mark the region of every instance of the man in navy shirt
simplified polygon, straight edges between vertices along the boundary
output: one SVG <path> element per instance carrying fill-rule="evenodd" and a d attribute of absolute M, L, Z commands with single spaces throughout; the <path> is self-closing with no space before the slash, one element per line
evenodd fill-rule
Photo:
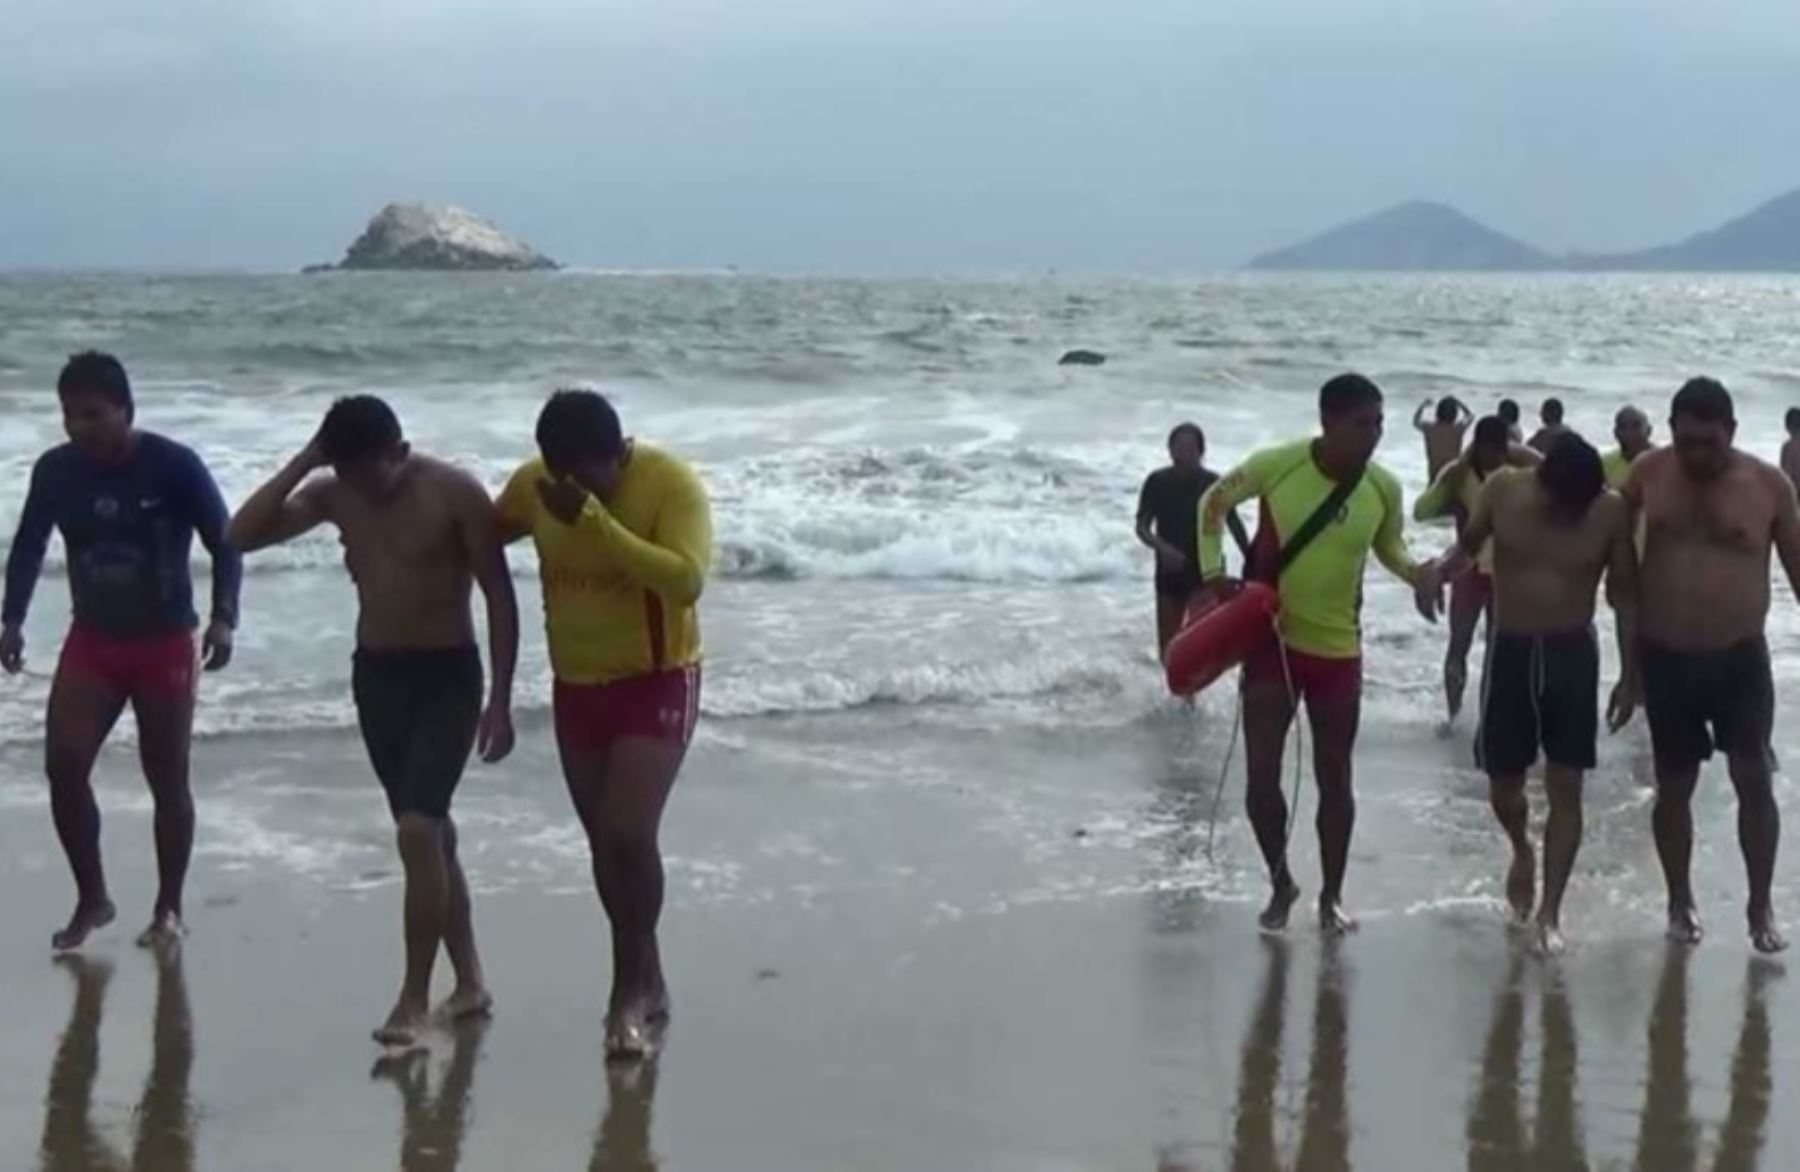
<path fill-rule="evenodd" d="M 194 818 L 189 782 L 189 757 L 196 688 L 195 612 L 188 556 L 196 532 L 213 558 L 212 615 L 200 649 L 206 670 L 222 669 L 230 661 L 241 577 L 241 559 L 223 538 L 228 513 L 214 481 L 194 452 L 161 436 L 135 430 L 131 386 L 122 365 L 110 355 L 88 352 L 72 356 L 57 380 L 68 442 L 44 454 L 37 463 L 6 567 L 4 603 L 0 605 L 0 666 L 15 674 L 24 666 L 23 625 L 53 528 L 63 536 L 74 616 L 58 665 L 47 714 L 46 759 L 53 818 L 78 888 L 78 904 L 67 926 L 51 938 L 57 951 L 72 950 L 116 916 L 104 878 L 99 839 L 100 818 L 89 778 L 99 751 L 128 701 L 137 719 L 142 767 L 154 800 L 159 886 L 150 926 L 138 939 L 144 947 L 174 942 L 182 933 L 182 891 L 192 847 Z"/>

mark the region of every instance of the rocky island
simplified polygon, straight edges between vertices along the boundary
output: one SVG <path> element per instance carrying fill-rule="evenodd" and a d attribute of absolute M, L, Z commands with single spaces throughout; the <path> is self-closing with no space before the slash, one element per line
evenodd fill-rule
<path fill-rule="evenodd" d="M 372 219 L 338 265 L 308 266 L 307 272 L 346 271 L 499 271 L 514 272 L 559 269 L 555 261 L 509 235 L 484 218 L 462 208 L 414 203 L 391 203 Z"/>

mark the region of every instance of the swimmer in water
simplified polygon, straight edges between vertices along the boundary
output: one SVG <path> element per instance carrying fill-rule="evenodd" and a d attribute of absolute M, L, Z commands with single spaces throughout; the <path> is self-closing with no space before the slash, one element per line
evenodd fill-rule
<path fill-rule="evenodd" d="M 1542 454 L 1547 454 L 1556 440 L 1573 433 L 1564 421 L 1564 406 L 1558 398 L 1548 398 L 1543 404 L 1540 411 L 1541 428 L 1531 437 L 1528 445 Z"/>
<path fill-rule="evenodd" d="M 0 665 L 11 675 L 24 670 L 24 623 L 53 530 L 62 534 L 74 613 L 49 696 L 45 738 L 52 819 L 77 886 L 77 905 L 65 927 L 51 937 L 55 951 L 72 951 L 116 917 L 102 866 L 99 811 L 90 779 L 96 757 L 127 704 L 135 711 L 143 773 L 152 795 L 159 885 L 149 926 L 136 941 L 143 947 L 174 945 L 185 934 L 182 897 L 195 834 L 189 756 L 199 670 L 220 671 L 231 661 L 241 582 L 241 558 L 225 539 L 227 509 L 207 468 L 193 451 L 160 435 L 136 429 L 132 390 L 124 367 L 113 356 L 89 351 L 70 358 L 56 385 L 69 442 L 45 453 L 35 465 L 6 567 L 4 601 L 0 606 Z M 212 558 L 211 618 L 199 645 L 188 552 L 197 535 Z"/>
<path fill-rule="evenodd" d="M 1611 698 L 1607 722 L 1615 732 L 1629 721 L 1638 703 L 1637 566 L 1628 507 L 1619 495 L 1606 489 L 1599 454 L 1576 435 L 1558 441 L 1538 468 L 1498 470 L 1485 484 L 1453 558 L 1464 562 L 1491 550 L 1495 605 L 1478 734 L 1481 762 L 1489 776 L 1491 805 L 1511 844 L 1514 858 L 1505 883 L 1508 902 L 1519 925 L 1530 923 L 1536 901 L 1536 867 L 1530 838 L 1526 774 L 1543 752 L 1549 809 L 1544 841 L 1542 904 L 1536 905 L 1535 944 L 1546 955 L 1562 951 L 1561 907 L 1582 835 L 1581 788 L 1585 773 L 1596 765 L 1599 656 L 1593 625 L 1597 587 L 1603 574 L 1615 616 L 1622 677 Z"/>
<path fill-rule="evenodd" d="M 1143 483 L 1137 508 L 1136 531 L 1139 541 L 1156 552 L 1155 586 L 1159 656 L 1166 658 L 1169 643 L 1179 630 L 1189 603 L 1199 585 L 1198 504 L 1205 491 L 1219 479 L 1217 474 L 1204 467 L 1205 437 L 1198 424 L 1187 422 L 1177 425 L 1167 438 L 1171 464 L 1152 472 Z M 1235 510 L 1226 519 L 1241 554 L 1248 555 L 1249 539 Z"/>
<path fill-rule="evenodd" d="M 1749 889 L 1746 913 L 1752 946 L 1768 954 L 1787 948 L 1772 907 L 1771 887 L 1780 834 L 1779 814 L 1772 787 L 1774 688 L 1765 629 L 1771 602 L 1771 554 L 1778 556 L 1790 586 L 1800 590 L 1800 510 L 1793 485 L 1780 470 L 1734 447 L 1736 424 L 1732 397 L 1717 380 L 1696 377 L 1675 394 L 1671 415 L 1672 445 L 1637 458 L 1623 493 L 1647 524 L 1642 567 L 1642 693 L 1650 727 L 1657 785 L 1653 826 L 1668 893 L 1669 934 L 1677 942 L 1698 943 L 1703 932 L 1690 877 L 1693 832 L 1691 801 L 1702 764 L 1717 751 L 1725 755 L 1738 803 L 1738 829 Z"/>
<path fill-rule="evenodd" d="M 502 760 L 514 746 L 510 699 L 518 646 L 518 611 L 493 505 L 481 483 L 458 468 L 411 450 L 391 408 L 379 398 L 359 395 L 333 403 L 314 439 L 247 500 L 231 522 L 231 540 L 246 553 L 288 542 L 325 523 L 338 529 L 359 603 L 351 690 L 368 756 L 386 796 L 404 876 L 405 971 L 395 1006 L 372 1036 L 386 1046 L 410 1046 L 429 1023 L 432 975 L 440 945 L 451 963 L 457 984 L 437 1016 L 449 1022 L 489 1015 L 492 1005 L 475 941 L 469 889 L 461 863 L 451 804 L 472 749 L 488 764 Z M 484 707 L 482 664 L 470 609 L 472 585 L 479 584 L 486 601 L 491 683 Z"/>
<path fill-rule="evenodd" d="M 1505 466 L 1534 467 L 1542 457 L 1529 447 L 1509 443 L 1506 423 L 1497 416 L 1488 416 L 1477 424 L 1470 449 L 1447 467 L 1415 504 L 1414 519 L 1423 522 L 1448 514 L 1454 516 L 1459 539 L 1489 477 Z M 1477 624 L 1488 614 L 1492 592 L 1492 545 L 1483 542 L 1472 563 L 1450 579 L 1449 633 L 1443 676 L 1447 715 L 1446 734 L 1460 713 L 1466 686 L 1467 664 Z"/>
<path fill-rule="evenodd" d="M 1434 404 L 1429 400 L 1424 401 L 1414 414 L 1413 424 L 1423 437 L 1428 463 L 1428 479 L 1435 480 L 1444 467 L 1456 459 L 1462 453 L 1465 435 L 1473 420 L 1472 412 L 1456 398 L 1447 395 Z M 1434 415 L 1432 419 L 1427 419 L 1427 413 Z"/>
<path fill-rule="evenodd" d="M 1278 634 L 1245 662 L 1241 678 L 1248 776 L 1246 804 L 1274 891 L 1259 920 L 1266 931 L 1283 931 L 1300 892 L 1287 863 L 1288 808 L 1281 782 L 1284 741 L 1300 702 L 1306 706 L 1312 732 L 1323 884 L 1317 905 L 1321 928 L 1332 936 L 1353 930 L 1356 924 L 1341 905 L 1355 814 L 1352 761 L 1361 708 L 1362 676 L 1360 611 L 1365 563 L 1370 552 L 1394 575 L 1412 586 L 1420 612 L 1434 622 L 1441 609 L 1442 584 L 1435 565 L 1415 562 L 1403 538 L 1404 507 L 1399 482 L 1372 458 L 1382 435 L 1383 401 L 1377 385 L 1360 375 L 1345 374 L 1324 383 L 1319 396 L 1321 435 L 1256 453 L 1209 490 L 1201 504 L 1200 536 L 1203 580 L 1212 588 L 1227 593 L 1221 546 L 1227 513 L 1237 504 L 1259 498 L 1264 518 L 1254 575 L 1276 582 L 1281 601 Z M 1304 528 L 1314 534 L 1283 572 L 1271 564 Z"/>

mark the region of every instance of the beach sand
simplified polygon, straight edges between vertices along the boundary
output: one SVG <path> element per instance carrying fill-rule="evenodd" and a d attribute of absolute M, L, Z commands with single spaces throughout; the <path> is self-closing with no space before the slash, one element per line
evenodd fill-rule
<path fill-rule="evenodd" d="M 1351 897 L 1366 919 L 1357 936 L 1328 947 L 1306 918 L 1281 942 L 1253 930 L 1260 881 L 1235 796 L 1227 799 L 1215 862 L 1204 851 L 1221 727 L 1193 728 L 1180 713 L 1111 737 L 1068 726 L 1005 739 L 937 727 L 925 739 L 902 712 L 763 723 L 747 738 L 726 721 L 698 745 L 667 824 L 671 885 L 664 939 L 677 1016 L 657 1064 L 610 1072 L 601 1059 L 605 934 L 540 720 L 526 722 L 515 761 L 471 774 L 459 799 L 482 947 L 499 1006 L 493 1022 L 431 1036 L 426 1052 L 383 1072 L 369 1038 L 399 979 L 398 891 L 379 798 L 353 735 L 209 739 L 197 748 L 201 837 L 189 894 L 192 935 L 173 964 L 130 946 L 150 899 L 148 808 L 126 752 L 110 751 L 101 773 L 108 864 L 121 918 L 76 961 L 52 962 L 47 940 L 72 898 L 28 754 L 8 751 L 0 807 L 0 899 L 12 943 L 0 956 L 12 1026 L 0 1062 L 0 1166 L 69 1169 L 893 1169 L 1782 1168 L 1800 1133 L 1791 1063 L 1800 1041 L 1795 991 L 1780 962 L 1753 960 L 1742 935 L 1729 786 L 1710 774 L 1700 796 L 1700 884 L 1712 935 L 1693 953 L 1665 949 L 1637 750 L 1613 746 L 1589 801 L 1590 841 L 1567 910 L 1575 949 L 1554 966 L 1528 958 L 1503 927 L 1495 900 L 1504 859 L 1471 774 L 1453 773 L 1440 798 L 1419 798 L 1451 750 L 1405 728 L 1368 739 Z M 1317 882 L 1307 803 L 1295 857 L 1303 884 Z"/>

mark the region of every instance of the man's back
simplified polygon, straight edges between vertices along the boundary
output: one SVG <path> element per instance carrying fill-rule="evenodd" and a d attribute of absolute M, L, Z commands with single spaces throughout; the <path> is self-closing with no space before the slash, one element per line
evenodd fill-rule
<path fill-rule="evenodd" d="M 1746 453 L 1734 451 L 1724 471 L 1714 480 L 1699 483 L 1687 476 L 1672 448 L 1646 453 L 1634 462 L 1627 492 L 1643 512 L 1645 527 L 1643 570 L 1645 635 L 1676 650 L 1717 650 L 1761 636 L 1770 601 L 1769 564 L 1774 525 L 1781 492 L 1792 490 L 1778 470 Z"/>
<path fill-rule="evenodd" d="M 1459 420 L 1447 423 L 1436 421 L 1421 424 L 1420 429 L 1424 437 L 1428 463 L 1428 479 L 1435 480 L 1443 468 L 1458 458 L 1462 453 L 1467 426 L 1466 421 Z"/>
<path fill-rule="evenodd" d="M 1800 485 L 1800 436 L 1791 436 L 1783 445 L 1780 455 L 1780 468 L 1792 484 Z"/>
<path fill-rule="evenodd" d="M 473 628 L 470 616 L 471 571 L 464 515 L 477 494 L 485 505 L 485 492 L 466 473 L 434 459 L 413 454 L 401 484 L 391 497 L 377 501 L 351 491 L 342 482 L 326 482 L 328 514 L 340 530 L 346 565 L 356 585 L 361 606 L 358 628 L 359 644 L 372 648 L 425 648 L 454 646 L 472 642 Z"/>

